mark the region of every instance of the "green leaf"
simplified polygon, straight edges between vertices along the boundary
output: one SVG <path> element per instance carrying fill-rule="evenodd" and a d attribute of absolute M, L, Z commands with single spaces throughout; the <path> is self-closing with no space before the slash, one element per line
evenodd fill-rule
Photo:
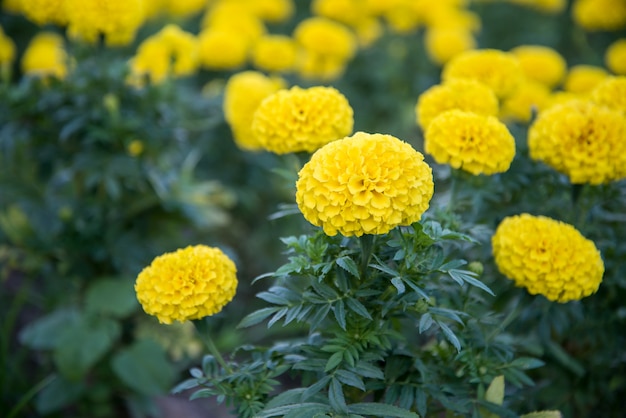
<path fill-rule="evenodd" d="M 315 383 L 307 388 L 302 394 L 302 400 L 306 400 L 310 398 L 318 393 L 328 385 L 328 383 L 331 379 L 331 375 L 326 375 L 319 380 Z"/>
<path fill-rule="evenodd" d="M 176 377 L 176 371 L 169 361 L 163 348 L 155 342 L 150 340 L 145 339 L 137 341 L 128 348 L 120 351 L 114 356 L 111 362 L 112 369 L 119 378 L 130 388 L 142 394 L 149 396 L 154 396 L 166 393 L 171 387 Z"/>
<path fill-rule="evenodd" d="M 322 403 L 296 403 L 298 404 L 285 405 L 261 411 L 260 413 L 255 414 L 255 418 L 266 418 L 280 416 L 285 416 L 291 412 L 297 410 L 311 410 L 316 409 L 315 414 L 321 414 L 328 413 L 332 410 L 330 406 Z"/>
<path fill-rule="evenodd" d="M 439 326 L 443 332 L 447 340 L 460 352 L 461 350 L 461 346 L 460 342 L 454 333 L 449 327 L 449 326 L 442 322 L 438 321 L 435 322 L 439 325 Z"/>
<path fill-rule="evenodd" d="M 333 306 L 333 312 L 338 323 L 340 327 L 344 330 L 346 330 L 346 317 L 345 306 L 343 300 L 338 300 Z"/>
<path fill-rule="evenodd" d="M 557 344 L 552 341 L 548 341 L 546 344 L 547 351 L 561 364 L 572 372 L 579 377 L 582 377 L 586 372 L 584 367 L 577 361 L 566 352 L 561 346 Z"/>
<path fill-rule="evenodd" d="M 419 415 L 410 411 L 391 405 L 379 403 L 356 403 L 348 406 L 349 412 L 354 414 L 375 416 L 380 417 L 409 418 L 419 418 Z"/>
<path fill-rule="evenodd" d="M 511 362 L 510 365 L 512 367 L 516 367 L 520 368 L 524 370 L 528 370 L 537 368 L 542 367 L 545 363 L 538 359 L 530 357 L 520 357 Z"/>
<path fill-rule="evenodd" d="M 365 391 L 365 386 L 363 380 L 356 374 L 352 372 L 345 370 L 336 370 L 335 375 L 342 383 Z"/>
<path fill-rule="evenodd" d="M 462 285 L 464 281 L 471 285 L 479 288 L 483 290 L 493 296 L 495 296 L 492 290 L 481 281 L 475 278 L 477 276 L 475 273 L 465 270 L 455 269 L 451 269 L 446 272 L 457 282 Z"/>
<path fill-rule="evenodd" d="M 120 324 L 110 318 L 95 318 L 81 317 L 81 320 L 67 327 L 62 333 L 53 354 L 54 362 L 63 376 L 71 380 L 78 380 L 84 377 L 91 367 L 101 359 L 119 337 L 121 330 Z"/>
<path fill-rule="evenodd" d="M 553 410 L 555 411 L 539 411 L 533 412 L 526 414 L 521 415 L 520 418 L 562 418 L 562 415 L 560 411 L 559 411 Z"/>
<path fill-rule="evenodd" d="M 281 309 L 280 307 L 266 307 L 268 308 L 263 308 L 251 313 L 242 319 L 240 323 L 237 326 L 237 328 L 246 328 L 257 324 L 261 322 L 273 314 Z"/>
<path fill-rule="evenodd" d="M 494 378 L 485 393 L 485 400 L 498 405 L 502 405 L 504 400 L 505 382 L 504 376 L 501 375 Z"/>
<path fill-rule="evenodd" d="M 87 312 L 107 314 L 118 318 L 122 318 L 126 317 L 135 311 L 139 306 L 135 293 L 133 281 L 125 279 L 101 279 L 92 284 L 88 289 L 85 298 L 85 308 Z"/>
<path fill-rule="evenodd" d="M 341 362 L 343 358 L 343 351 L 336 351 L 338 352 L 333 353 L 329 358 L 324 369 L 325 373 L 333 369 L 338 366 Z"/>
<path fill-rule="evenodd" d="M 346 402 L 341 383 L 338 379 L 334 378 L 330 381 L 329 392 L 329 401 L 331 406 L 334 410 L 343 412 L 347 412 L 347 407 Z"/>
<path fill-rule="evenodd" d="M 391 279 L 391 282 L 394 287 L 395 287 L 399 295 L 402 294 L 406 291 L 406 288 L 404 284 L 402 279 L 399 277 L 395 277 Z"/>
<path fill-rule="evenodd" d="M 75 324 L 80 320 L 80 314 L 77 309 L 71 308 L 69 309 L 60 309 L 53 312 L 28 324 L 19 334 L 19 341 L 23 344 L 33 349 L 52 349 L 56 347 L 63 331 Z"/>
<path fill-rule="evenodd" d="M 336 260 L 337 265 L 347 271 L 354 276 L 354 277 L 359 278 L 360 274 L 356 263 L 355 263 L 353 259 L 348 256 L 344 256 L 339 258 Z"/>
<path fill-rule="evenodd" d="M 430 313 L 425 313 L 420 317 L 419 326 L 419 333 L 422 333 L 426 331 L 432 326 L 434 322 L 432 317 Z"/>
<path fill-rule="evenodd" d="M 363 304 L 357 300 L 353 298 L 347 298 L 346 301 L 348 308 L 357 314 L 367 319 L 372 320 L 372 317 Z"/>
<path fill-rule="evenodd" d="M 74 382 L 66 379 L 61 376 L 55 376 L 57 377 L 53 380 L 39 392 L 35 400 L 35 407 L 41 415 L 46 415 L 61 409 L 72 404 L 84 394 L 86 387 L 82 382 Z"/>

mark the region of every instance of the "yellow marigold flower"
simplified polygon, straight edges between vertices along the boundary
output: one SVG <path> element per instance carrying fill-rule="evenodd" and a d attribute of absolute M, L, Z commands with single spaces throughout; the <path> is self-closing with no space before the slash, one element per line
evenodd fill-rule
<path fill-rule="evenodd" d="M 567 5 L 567 0 L 508 0 L 512 3 L 517 4 L 524 6 L 543 12 L 552 14 L 556 14 L 564 11 Z"/>
<path fill-rule="evenodd" d="M 424 40 L 426 51 L 431 60 L 438 65 L 444 65 L 453 58 L 466 51 L 476 48 L 476 42 L 471 32 L 466 30 L 458 29 L 436 28 L 430 28 L 426 31 Z"/>
<path fill-rule="evenodd" d="M 294 39 L 306 50 L 322 56 L 329 56 L 343 61 L 351 59 L 356 52 L 357 44 L 355 35 L 346 27 L 341 24 L 326 18 L 320 17 L 313 17 L 302 20 L 297 26 L 294 31 Z"/>
<path fill-rule="evenodd" d="M 133 41 L 137 30 L 143 24 L 145 17 L 143 9 L 143 0 L 65 0 L 65 13 L 69 24 L 68 28 L 70 36 L 89 42 L 96 42 L 100 33 L 105 35 L 107 45 L 125 45 Z"/>
<path fill-rule="evenodd" d="M 622 29 L 626 26 L 626 1 L 622 0 L 576 0 L 572 7 L 572 13 L 574 22 L 587 31 L 610 31 Z"/>
<path fill-rule="evenodd" d="M 17 14 L 22 13 L 22 4 L 23 0 L 4 0 L 1 4 L 0 6 L 2 10 L 8 13 Z"/>
<path fill-rule="evenodd" d="M 354 27 L 356 26 L 357 22 L 365 18 L 365 9 L 362 9 L 361 0 L 313 0 L 311 4 L 311 9 L 314 15 L 324 17 Z"/>
<path fill-rule="evenodd" d="M 198 14 L 203 11 L 207 4 L 207 0 L 163 0 L 165 4 L 164 5 L 165 12 L 169 15 L 175 17 L 179 17 L 179 18 L 192 16 Z M 147 3 L 151 2 L 156 0 L 145 0 Z"/>
<path fill-rule="evenodd" d="M 235 69 L 241 67 L 247 62 L 250 46 L 249 40 L 234 29 L 230 30 L 209 28 L 202 31 L 199 36 L 199 50 L 201 63 L 204 68 L 212 70 L 224 70 Z"/>
<path fill-rule="evenodd" d="M 600 67 L 589 65 L 577 65 L 572 67 L 571 67 L 565 79 L 563 88 L 567 91 L 579 94 L 584 94 L 589 93 L 600 83 L 609 76 L 607 71 Z"/>
<path fill-rule="evenodd" d="M 584 99 L 585 97 L 584 95 L 576 93 L 565 91 L 556 91 L 551 94 L 544 106 L 542 110 L 545 110 L 557 105 L 563 104 L 575 100 Z"/>
<path fill-rule="evenodd" d="M 526 123 L 530 122 L 533 114 L 542 110 L 546 107 L 550 100 L 551 92 L 547 86 L 541 83 L 535 81 L 527 80 L 520 85 L 512 94 L 503 99 L 501 106 L 500 117 L 502 120 Z"/>
<path fill-rule="evenodd" d="M 67 75 L 67 64 L 68 58 L 63 45 L 63 39 L 60 35 L 50 32 L 41 32 L 34 37 L 30 42 L 23 55 L 21 63 L 22 70 L 25 74 L 40 77 L 45 77 L 50 76 L 62 79 Z"/>
<path fill-rule="evenodd" d="M 431 1 L 426 6 L 427 13 L 426 16 L 427 21 L 426 23 L 429 28 L 448 29 L 452 29 L 470 32 L 479 32 L 482 26 L 480 17 L 475 13 L 467 10 L 461 9 L 455 7 L 447 6 L 443 3 L 438 3 L 439 6 L 433 7 Z"/>
<path fill-rule="evenodd" d="M 425 21 L 425 17 L 422 9 L 416 6 L 415 0 L 394 0 L 384 11 L 383 16 L 389 27 L 392 31 L 401 34 L 408 34 L 418 29 Z"/>
<path fill-rule="evenodd" d="M 132 77 L 137 78 L 148 76 L 151 82 L 155 84 L 161 83 L 169 76 L 178 77 L 187 76 L 196 72 L 199 66 L 198 41 L 194 35 L 184 31 L 178 26 L 174 24 L 169 24 L 156 34 L 147 38 L 139 45 L 136 55 L 130 62 Z"/>
<path fill-rule="evenodd" d="M 245 3 L 227 1 L 218 3 L 213 7 L 208 9 L 202 21 L 202 28 L 206 29 L 226 31 L 239 38 L 244 39 L 251 45 L 263 36 L 267 31 L 263 22 L 254 12 L 252 8 L 249 4 Z"/>
<path fill-rule="evenodd" d="M 526 78 L 542 83 L 551 88 L 560 84 L 564 77 L 567 71 L 567 64 L 564 58 L 555 50 L 549 47 L 536 45 L 523 45 L 513 48 L 510 52 L 517 57 L 519 61 Z"/>
<path fill-rule="evenodd" d="M 384 29 L 382 24 L 379 19 L 369 16 L 362 19 L 355 24 L 354 28 L 357 38 L 359 46 L 364 47 L 369 47 L 384 34 Z"/>
<path fill-rule="evenodd" d="M 221 311 L 225 305 L 233 299 L 237 289 L 236 267 L 233 261 L 219 249 L 201 245 L 188 247 L 156 257 L 151 264 L 142 270 L 136 279 L 135 288 L 137 297 L 145 312 L 158 318 L 159 322 L 169 324 L 175 321 L 183 322 L 202 318 L 213 315 Z"/>
<path fill-rule="evenodd" d="M 552 301 L 563 303 L 574 300 L 579 300 L 596 292 L 602 280 L 604 272 L 604 266 L 600 253 L 593 242 L 587 239 L 573 226 L 544 216 L 534 216 L 525 213 L 520 215 L 506 217 L 498 226 L 492 238 L 492 248 L 495 261 L 500 272 L 514 281 L 517 286 L 526 288 L 531 295 L 541 294 Z"/>
<path fill-rule="evenodd" d="M 7 36 L 5 34 L 0 26 L 0 66 L 5 65 L 10 66 L 12 62 L 13 62 L 15 58 L 15 54 L 16 50 L 14 42 Z"/>
<path fill-rule="evenodd" d="M 346 136 L 352 133 L 353 125 L 353 110 L 345 96 L 332 87 L 317 86 L 305 89 L 295 86 L 288 90 L 281 90 L 264 99 L 255 112 L 252 123 L 252 131 L 262 148 L 277 154 L 281 154 L 304 151 L 312 152 L 330 142 Z"/>
<path fill-rule="evenodd" d="M 446 111 L 455 109 L 472 112 L 483 115 L 497 116 L 499 109 L 498 99 L 490 88 L 483 84 L 475 80 L 457 79 L 453 79 L 442 84 L 433 86 L 421 94 L 418 99 L 415 109 L 418 125 L 425 131 L 434 118 Z"/>
<path fill-rule="evenodd" d="M 594 184 L 601 184 L 626 178 L 626 120 L 621 112 L 583 100 L 573 100 L 560 105 L 556 105 L 540 113 L 529 130 L 528 137 L 529 154 L 532 159 L 541 161 L 569 177 L 570 181 L 575 184 L 587 183 Z"/>
<path fill-rule="evenodd" d="M 593 102 L 623 112 L 626 116 L 626 76 L 617 76 L 615 77 L 608 77 L 596 87 L 591 94 L 591 99 Z"/>
<path fill-rule="evenodd" d="M 426 152 L 432 155 L 436 162 L 443 164 L 447 164 L 456 169 L 461 169 L 474 175 L 483 174 L 490 175 L 507 171 L 515 155 L 515 141 L 505 125 L 493 116 L 486 116 L 460 110 L 451 110 L 442 113 L 431 122 L 426 130 L 424 144 Z"/>
<path fill-rule="evenodd" d="M 30 20 L 38 25 L 44 25 L 50 23 L 63 25 L 66 23 L 65 0 L 21 0 L 20 11 Z"/>
<path fill-rule="evenodd" d="M 292 71 L 296 62 L 298 49 L 294 40 L 287 36 L 281 35 L 267 35 L 260 38 L 255 44 L 252 49 L 252 64 L 257 68 L 270 72 L 278 72 L 280 73 Z"/>
<path fill-rule="evenodd" d="M 423 213 L 427 210 L 434 191 L 434 186 L 431 168 L 424 161 L 424 157 L 407 143 L 389 135 L 358 132 L 352 136 L 330 143 L 317 151 L 299 172 L 299 178 L 296 184 L 296 201 L 305 218 L 314 225 L 321 226 L 327 235 L 333 236 L 339 233 L 345 236 L 360 236 L 364 234 L 384 234 L 398 226 L 409 225 L 420 220 Z"/>
<path fill-rule="evenodd" d="M 293 0 L 249 0 L 250 5 L 255 15 L 261 19 L 268 22 L 275 23 L 285 22 L 287 20 L 292 16 L 295 10 L 295 6 Z"/>
<path fill-rule="evenodd" d="M 607 67 L 615 74 L 622 75 L 626 75 L 626 38 L 621 38 L 612 43 L 607 49 L 605 53 L 605 62 Z"/>
<path fill-rule="evenodd" d="M 445 65 L 442 72 L 442 79 L 446 81 L 454 78 L 473 79 L 481 82 L 492 88 L 498 97 L 502 98 L 514 91 L 523 80 L 523 73 L 519 61 L 513 54 L 498 50 L 492 49 L 480 49 L 467 51 L 456 56 Z"/>
<path fill-rule="evenodd" d="M 296 62 L 296 70 L 299 76 L 304 79 L 328 82 L 335 80 L 343 74 L 348 64 L 347 60 L 327 55 L 322 55 L 315 52 L 303 50 L 301 49 Z"/>
<path fill-rule="evenodd" d="M 281 79 L 270 78 L 259 72 L 253 71 L 245 71 L 236 74 L 229 78 L 224 91 L 223 108 L 225 119 L 231 128 L 235 142 L 241 149 L 253 151 L 263 148 L 252 132 L 252 122 L 254 113 L 262 101 L 267 97 L 279 90 L 285 87 L 285 82 Z"/>

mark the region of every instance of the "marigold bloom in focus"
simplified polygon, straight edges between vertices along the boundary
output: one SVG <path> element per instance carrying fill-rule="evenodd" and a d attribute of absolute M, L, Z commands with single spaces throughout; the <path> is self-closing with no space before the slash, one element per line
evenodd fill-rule
<path fill-rule="evenodd" d="M 297 56 L 297 45 L 290 37 L 282 35 L 267 35 L 260 38 L 255 44 L 252 50 L 252 62 L 255 67 L 270 72 L 290 72 L 294 67 Z"/>
<path fill-rule="evenodd" d="M 264 99 L 255 112 L 252 123 L 252 131 L 262 148 L 277 154 L 281 154 L 304 151 L 312 152 L 330 142 L 346 136 L 352 133 L 353 125 L 353 110 L 345 96 L 334 88 L 318 86 L 305 89 L 295 86 L 288 90 L 281 90 Z"/>
<path fill-rule="evenodd" d="M 524 73 L 527 78 L 543 84 L 551 88 L 553 88 L 561 83 L 567 71 L 567 64 L 564 58 L 555 50 L 546 46 L 534 45 L 523 45 L 513 48 L 510 52 L 517 57 Z"/>
<path fill-rule="evenodd" d="M 480 49 L 467 51 L 456 56 L 444 66 L 442 73 L 442 79 L 445 81 L 455 78 L 471 79 L 482 82 L 488 86 L 501 98 L 513 92 L 523 80 L 523 73 L 518 59 L 513 54 L 498 50 L 492 49 Z"/>
<path fill-rule="evenodd" d="M 535 81 L 526 80 L 511 94 L 503 99 L 501 106 L 500 119 L 507 121 L 514 121 L 524 123 L 528 123 L 531 119 L 534 113 L 541 111 L 548 105 L 551 97 L 551 91 L 546 85 Z"/>
<path fill-rule="evenodd" d="M 574 300 L 579 300 L 596 292 L 602 280 L 604 266 L 600 253 L 593 242 L 587 239 L 571 225 L 545 217 L 522 214 L 505 218 L 499 225 L 492 238 L 492 245 L 494 258 L 500 272 L 515 282 L 516 286 L 525 287 L 531 295 L 541 294 L 552 301 L 563 303 Z"/>
<path fill-rule="evenodd" d="M 424 142 L 425 151 L 432 156 L 439 164 L 447 164 L 456 169 L 461 169 L 474 175 L 483 174 L 490 175 L 507 171 L 515 155 L 515 141 L 505 125 L 493 116 L 487 116 L 459 110 L 452 110 L 441 113 L 430 123 L 425 133 Z"/>
<path fill-rule="evenodd" d="M 567 91 L 579 94 L 584 94 L 589 93 L 600 83 L 609 76 L 606 70 L 600 67 L 589 65 L 576 65 L 571 68 L 566 76 L 563 88 Z"/>
<path fill-rule="evenodd" d="M 67 22 L 65 6 L 65 0 L 20 0 L 20 11 L 30 20 L 40 26 L 50 23 L 63 25 Z"/>
<path fill-rule="evenodd" d="M 626 27 L 626 1 L 620 0 L 577 0 L 573 3 L 572 10 L 573 21 L 587 31 L 609 31 L 618 30 Z"/>
<path fill-rule="evenodd" d="M 424 40 L 426 51 L 433 62 L 439 65 L 443 65 L 456 56 L 466 51 L 476 48 L 476 42 L 470 30 L 460 29 L 438 28 L 430 28 L 426 31 Z"/>
<path fill-rule="evenodd" d="M 573 100 L 560 105 L 556 105 L 540 113 L 529 130 L 528 137 L 529 154 L 532 159 L 541 161 L 569 177 L 570 181 L 575 184 L 589 183 L 594 184 L 601 184 L 626 178 L 626 120 L 621 112 L 583 100 Z"/>
<path fill-rule="evenodd" d="M 233 75 L 228 81 L 225 88 L 223 106 L 225 119 L 231 128 L 235 142 L 242 149 L 252 151 L 262 149 L 261 145 L 252 132 L 252 122 L 254 113 L 262 101 L 267 97 L 286 86 L 284 80 L 275 78 L 270 78 L 259 72 L 253 71 L 245 71 Z"/>
<path fill-rule="evenodd" d="M 626 38 L 621 38 L 612 43 L 607 49 L 605 53 L 605 61 L 606 65 L 614 74 L 621 75 L 626 75 Z"/>
<path fill-rule="evenodd" d="M 219 249 L 201 245 L 195 245 L 156 257 L 151 264 L 142 270 L 136 279 L 135 288 L 137 297 L 145 312 L 158 318 L 159 322 L 169 324 L 175 321 L 183 322 L 189 320 L 200 319 L 220 312 L 226 304 L 232 300 L 236 292 L 238 282 L 236 276 L 237 271 L 234 262 Z"/>
<path fill-rule="evenodd" d="M 335 141 L 319 149 L 299 172 L 299 178 L 296 184 L 296 201 L 305 218 L 314 225 L 321 226 L 327 235 L 333 236 L 339 233 L 345 236 L 360 236 L 364 234 L 384 234 L 398 226 L 411 224 L 420 220 L 423 213 L 427 210 L 434 191 L 434 187 L 431 168 L 424 161 L 423 155 L 404 142 L 390 135 L 357 132 L 353 136 Z"/>
<path fill-rule="evenodd" d="M 620 111 L 626 116 L 626 76 L 619 76 L 615 77 L 608 77 L 593 89 L 590 99 L 595 103 L 601 105 Z"/>
<path fill-rule="evenodd" d="M 497 116 L 499 109 L 498 99 L 490 88 L 483 84 L 477 81 L 464 79 L 452 79 L 450 81 L 437 85 L 431 87 L 420 95 L 415 108 L 418 124 L 425 131 L 428 126 L 436 116 L 446 111 L 455 109 L 472 112 L 483 115 Z"/>
<path fill-rule="evenodd" d="M 22 70 L 25 74 L 40 77 L 44 77 L 51 76 L 62 80 L 66 76 L 68 71 L 67 66 L 68 57 L 63 45 L 63 39 L 60 35 L 50 32 L 41 32 L 31 40 L 22 57 L 21 64 Z"/>

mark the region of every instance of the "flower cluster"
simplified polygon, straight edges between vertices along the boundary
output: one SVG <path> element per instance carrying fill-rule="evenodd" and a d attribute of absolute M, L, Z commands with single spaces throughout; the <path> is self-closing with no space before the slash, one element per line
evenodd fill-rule
<path fill-rule="evenodd" d="M 353 111 L 346 97 L 334 88 L 318 86 L 305 89 L 295 86 L 288 90 L 281 90 L 264 99 L 255 111 L 252 122 L 252 132 L 261 147 L 273 153 L 280 154 L 305 151 L 312 152 L 330 142 L 351 134 L 353 129 Z"/>
<path fill-rule="evenodd" d="M 156 257 L 151 264 L 142 270 L 136 279 L 135 288 L 137 297 L 145 312 L 158 318 L 161 323 L 169 324 L 175 321 L 183 322 L 187 320 L 200 319 L 220 312 L 226 304 L 232 300 L 236 292 L 238 282 L 236 276 L 236 267 L 232 260 L 219 249 L 201 245 L 195 245 Z"/>
<path fill-rule="evenodd" d="M 408 144 L 390 135 L 357 132 L 352 136 L 331 143 L 318 150 L 299 172 L 299 178 L 296 184 L 296 201 L 305 218 L 314 225 L 321 226 L 327 235 L 333 236 L 339 233 L 345 236 L 360 236 L 364 234 L 383 234 L 400 225 L 409 225 L 419 220 L 428 207 L 434 191 L 434 187 L 431 168 L 424 162 L 423 155 L 415 150 Z"/>
<path fill-rule="evenodd" d="M 572 183 L 578 184 L 582 183 L 601 184 L 626 178 L 626 121 L 621 112 L 588 101 L 574 100 L 550 108 L 539 114 L 528 133 L 528 145 L 531 158 L 542 161 L 558 171 L 567 175 Z"/>
<path fill-rule="evenodd" d="M 461 169 L 474 175 L 483 174 L 489 175 L 507 171 L 515 155 L 515 141 L 507 127 L 494 116 L 486 116 L 460 110 L 451 110 L 442 113 L 429 124 L 425 134 L 425 151 L 433 157 L 439 164 L 448 164 L 457 169 Z"/>
<path fill-rule="evenodd" d="M 596 292 L 602 280 L 604 265 L 600 254 L 593 242 L 585 238 L 573 226 L 546 217 L 523 214 L 505 218 L 498 226 L 492 238 L 493 255 L 500 272 L 514 281 L 517 286 L 524 287 L 532 294 L 541 294 L 550 300 L 562 303 L 583 298 Z"/>
<path fill-rule="evenodd" d="M 232 131 L 235 142 L 241 149 L 252 151 L 262 149 L 261 145 L 252 131 L 252 122 L 254 113 L 262 101 L 267 97 L 285 87 L 285 81 L 279 78 L 270 78 L 259 72 L 255 71 L 245 71 L 233 75 L 228 81 L 224 91 L 223 108 L 225 119 Z"/>

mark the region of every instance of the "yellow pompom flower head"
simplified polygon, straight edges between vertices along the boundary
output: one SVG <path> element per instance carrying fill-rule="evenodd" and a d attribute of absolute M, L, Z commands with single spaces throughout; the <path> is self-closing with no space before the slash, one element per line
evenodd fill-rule
<path fill-rule="evenodd" d="M 626 75 L 626 38 L 622 38 L 615 41 L 609 46 L 605 52 L 605 63 L 608 68 L 615 74 L 620 75 Z"/>
<path fill-rule="evenodd" d="M 427 210 L 434 191 L 434 186 L 431 168 L 424 161 L 423 155 L 404 142 L 390 135 L 357 132 L 352 136 L 331 143 L 318 150 L 299 172 L 299 178 L 296 184 L 296 201 L 305 218 L 314 225 L 321 226 L 327 235 L 361 236 L 365 234 L 384 234 L 398 226 L 409 225 L 420 220 L 423 213 Z"/>
<path fill-rule="evenodd" d="M 306 89 L 295 86 L 288 90 L 281 90 L 269 96 L 263 100 L 255 112 L 252 121 L 252 131 L 261 147 L 273 153 L 280 154 L 299 152 L 313 152 L 327 143 L 344 137 L 352 133 L 354 121 L 353 116 L 353 110 L 345 96 L 332 87 L 317 86 Z"/>
<path fill-rule="evenodd" d="M 602 280 L 604 266 L 600 253 L 593 242 L 587 239 L 571 225 L 545 217 L 522 214 L 506 218 L 501 222 L 492 238 L 493 253 L 497 266 L 501 273 L 513 280 L 517 286 L 524 287 L 533 295 L 541 294 L 550 300 L 562 303 L 574 300 L 579 300 L 596 292 Z"/>
<path fill-rule="evenodd" d="M 567 64 L 564 58 L 555 50 L 546 46 L 536 45 L 521 45 L 510 50 L 518 59 L 525 75 L 529 79 L 543 84 L 548 87 L 552 88 L 560 84 L 566 74 L 567 68 Z"/>
<path fill-rule="evenodd" d="M 486 116 L 459 110 L 451 110 L 442 113 L 431 122 L 425 134 L 425 151 L 433 157 L 439 164 L 447 164 L 456 169 L 461 169 L 474 175 L 483 174 L 490 175 L 507 171 L 515 155 L 515 141 L 507 127 L 494 116 Z"/>
<path fill-rule="evenodd" d="M 156 257 L 151 264 L 142 270 L 136 279 L 135 288 L 137 297 L 145 312 L 158 318 L 161 323 L 170 324 L 175 321 L 183 322 L 189 320 L 200 319 L 220 312 L 226 304 L 232 300 L 236 292 L 238 282 L 236 276 L 236 267 L 233 261 L 219 249 L 202 245 L 195 245 Z"/>

